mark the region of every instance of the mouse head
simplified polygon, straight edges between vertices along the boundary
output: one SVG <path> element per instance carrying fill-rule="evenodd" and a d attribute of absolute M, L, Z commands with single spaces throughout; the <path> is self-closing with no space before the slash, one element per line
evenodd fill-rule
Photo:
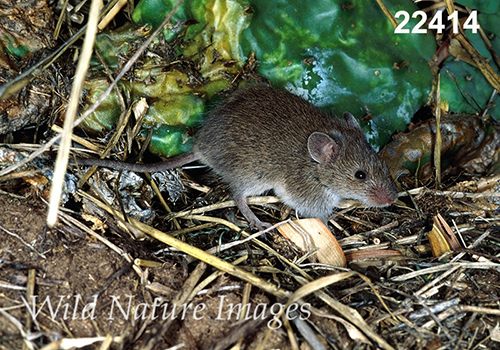
<path fill-rule="evenodd" d="M 309 136 L 307 146 L 309 154 L 314 161 L 318 164 L 316 178 L 334 194 L 343 198 L 349 198 L 358 200 L 368 206 L 383 207 L 391 204 L 397 200 L 397 190 L 386 163 L 380 159 L 368 142 L 357 120 L 349 112 L 344 113 L 345 122 L 333 133 L 314 132 Z"/>

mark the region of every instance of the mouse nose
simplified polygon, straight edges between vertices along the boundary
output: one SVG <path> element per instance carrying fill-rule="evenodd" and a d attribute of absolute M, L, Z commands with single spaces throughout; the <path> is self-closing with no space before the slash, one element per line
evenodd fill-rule
<path fill-rule="evenodd" d="M 395 188 L 386 188 L 383 186 L 375 186 L 370 196 L 373 202 L 374 206 L 381 207 L 389 206 L 398 200 L 398 194 Z"/>

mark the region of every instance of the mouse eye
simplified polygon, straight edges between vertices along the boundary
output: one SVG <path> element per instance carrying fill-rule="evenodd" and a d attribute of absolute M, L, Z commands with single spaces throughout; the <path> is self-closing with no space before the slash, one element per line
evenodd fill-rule
<path fill-rule="evenodd" d="M 357 170 L 355 174 L 355 178 L 359 180 L 364 180 L 368 177 L 367 176 L 366 172 L 362 170 Z"/>

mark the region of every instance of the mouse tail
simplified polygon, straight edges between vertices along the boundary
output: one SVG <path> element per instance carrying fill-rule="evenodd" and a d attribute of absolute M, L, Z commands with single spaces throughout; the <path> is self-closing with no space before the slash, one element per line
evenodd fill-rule
<path fill-rule="evenodd" d="M 76 160 L 77 165 L 98 166 L 118 170 L 126 170 L 136 172 L 159 172 L 179 167 L 197 160 L 198 158 L 192 151 L 175 157 L 170 158 L 165 161 L 151 164 L 130 163 L 119 161 L 104 159 L 86 159 L 80 158 Z"/>

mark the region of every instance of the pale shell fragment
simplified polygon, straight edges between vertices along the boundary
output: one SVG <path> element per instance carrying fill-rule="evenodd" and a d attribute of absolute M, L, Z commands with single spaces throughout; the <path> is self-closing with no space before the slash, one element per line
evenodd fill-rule
<path fill-rule="evenodd" d="M 316 218 L 295 220 L 290 223 L 284 223 L 277 228 L 280 233 L 285 237 L 289 239 L 296 245 L 306 253 L 315 252 L 311 258 L 317 262 L 345 268 L 346 262 L 344 252 L 331 232 L 323 222 Z"/>

